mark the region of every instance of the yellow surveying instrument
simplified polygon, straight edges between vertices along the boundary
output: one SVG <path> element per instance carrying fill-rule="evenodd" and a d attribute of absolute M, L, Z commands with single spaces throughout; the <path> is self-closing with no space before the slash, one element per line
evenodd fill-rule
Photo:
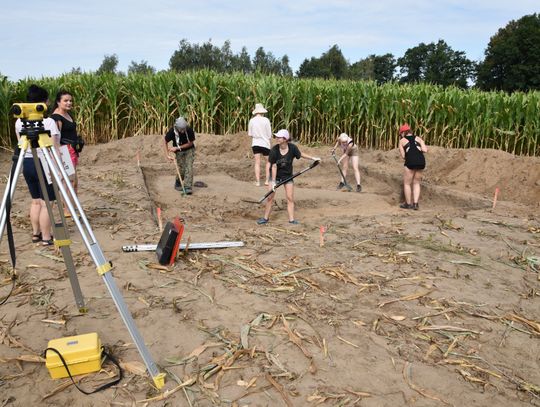
<path fill-rule="evenodd" d="M 47 107 L 45 103 L 16 103 L 12 105 L 11 111 L 15 118 L 19 118 L 24 120 L 33 121 L 41 121 L 45 112 L 47 111 Z"/>
<path fill-rule="evenodd" d="M 166 374 L 160 373 L 149 352 L 137 328 L 111 273 L 112 263 L 106 260 L 89 223 L 81 204 L 76 195 L 57 151 L 53 146 L 49 131 L 44 128 L 43 119 L 48 107 L 43 103 L 17 103 L 12 106 L 11 113 L 17 118 L 21 120 L 22 125 L 18 147 L 19 153 L 15 153 L 11 171 L 4 194 L 0 211 L 0 242 L 8 219 L 9 207 L 8 202 L 12 202 L 16 187 L 16 183 L 23 166 L 25 152 L 30 148 L 32 154 L 42 192 L 53 228 L 54 242 L 55 246 L 61 250 L 77 305 L 81 314 L 87 311 L 79 284 L 70 248 L 71 243 L 65 223 L 65 218 L 61 203 L 57 205 L 59 220 L 55 222 L 52 205 L 48 196 L 44 174 L 40 169 L 40 159 L 38 151 L 50 170 L 53 189 L 56 196 L 61 197 L 64 203 L 72 214 L 79 213 L 80 216 L 73 216 L 73 220 L 90 255 L 96 266 L 98 274 L 102 277 L 121 316 L 157 388 L 161 389 L 164 385 Z"/>

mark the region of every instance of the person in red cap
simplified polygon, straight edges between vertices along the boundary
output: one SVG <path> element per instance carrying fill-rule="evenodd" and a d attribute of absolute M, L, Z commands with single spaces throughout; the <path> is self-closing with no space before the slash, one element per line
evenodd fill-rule
<path fill-rule="evenodd" d="M 269 158 L 271 177 L 269 189 L 275 190 L 275 184 L 285 180 L 293 175 L 293 160 L 303 158 L 310 159 L 314 161 L 320 161 L 321 159 L 317 157 L 312 157 L 301 152 L 295 144 L 289 142 L 290 137 L 289 132 L 285 129 L 280 129 L 275 135 L 277 143 L 270 151 Z M 293 180 L 289 180 L 284 186 L 287 202 L 287 210 L 289 223 L 293 225 L 299 224 L 294 215 L 294 187 Z M 263 225 L 268 223 L 270 214 L 275 196 L 275 192 L 268 197 L 265 208 L 264 216 L 256 221 L 258 225 Z"/>
<path fill-rule="evenodd" d="M 400 204 L 400 208 L 419 210 L 418 202 L 420 195 L 420 184 L 426 164 L 424 155 L 427 151 L 427 147 L 421 137 L 413 135 L 409 124 L 403 124 L 399 129 L 400 140 L 399 147 L 400 154 L 404 161 L 403 185 L 404 189 L 405 203 Z"/>

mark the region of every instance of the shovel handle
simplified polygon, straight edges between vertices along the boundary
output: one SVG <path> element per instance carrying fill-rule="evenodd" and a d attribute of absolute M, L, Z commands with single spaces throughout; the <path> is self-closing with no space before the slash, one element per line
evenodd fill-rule
<path fill-rule="evenodd" d="M 275 189 L 284 184 L 290 181 L 300 175 L 313 168 L 317 166 L 320 162 L 319 160 L 316 160 L 308 167 L 304 169 L 281 181 L 274 186 L 273 190 L 268 191 L 257 203 L 261 203 L 273 193 L 275 192 Z"/>

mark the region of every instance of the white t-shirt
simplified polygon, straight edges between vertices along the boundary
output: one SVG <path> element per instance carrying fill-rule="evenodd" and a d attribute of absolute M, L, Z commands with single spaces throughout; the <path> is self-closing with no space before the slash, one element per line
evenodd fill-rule
<path fill-rule="evenodd" d="M 257 115 L 250 119 L 248 126 L 248 135 L 252 137 L 252 146 L 257 146 L 266 148 L 270 150 L 272 134 L 270 120 L 266 117 Z"/>
<path fill-rule="evenodd" d="M 43 118 L 43 125 L 45 130 L 49 130 L 54 143 L 59 144 L 60 140 L 60 132 L 55 121 L 51 118 Z M 15 130 L 18 140 L 20 139 L 20 132 L 22 129 L 22 121 L 18 118 L 15 124 Z M 25 153 L 25 158 L 32 158 L 31 148 L 30 146 Z M 41 148 L 38 148 L 38 153 L 40 153 Z"/>

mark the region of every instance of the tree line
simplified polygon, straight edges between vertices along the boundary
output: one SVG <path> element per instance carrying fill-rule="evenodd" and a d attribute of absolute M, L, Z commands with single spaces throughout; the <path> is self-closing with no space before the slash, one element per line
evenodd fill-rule
<path fill-rule="evenodd" d="M 456 86 L 462 88 L 473 86 L 481 90 L 526 91 L 540 89 L 540 15 L 535 13 L 510 22 L 491 37 L 485 52 L 484 61 L 476 62 L 468 59 L 463 51 L 453 50 L 443 39 L 428 44 L 422 43 L 409 49 L 399 59 L 390 53 L 379 55 L 373 54 L 350 64 L 336 43 L 319 57 L 305 58 L 295 75 L 299 78 L 316 78 L 360 80 L 371 80 L 381 84 L 389 82 L 410 83 L 418 83 L 425 82 L 445 86 Z M 177 72 L 193 70 L 208 69 L 220 72 L 262 73 L 284 76 L 294 76 L 287 55 L 278 57 L 260 47 L 256 51 L 252 59 L 244 46 L 239 53 L 233 53 L 228 39 L 220 48 L 209 41 L 202 44 L 191 44 L 184 38 L 169 60 L 169 69 Z M 128 69 L 128 74 L 151 74 L 157 71 L 144 60 L 139 62 L 132 61 Z M 117 72 L 118 58 L 114 55 L 106 55 L 97 73 Z M 79 67 L 72 72 L 81 72 Z"/>

